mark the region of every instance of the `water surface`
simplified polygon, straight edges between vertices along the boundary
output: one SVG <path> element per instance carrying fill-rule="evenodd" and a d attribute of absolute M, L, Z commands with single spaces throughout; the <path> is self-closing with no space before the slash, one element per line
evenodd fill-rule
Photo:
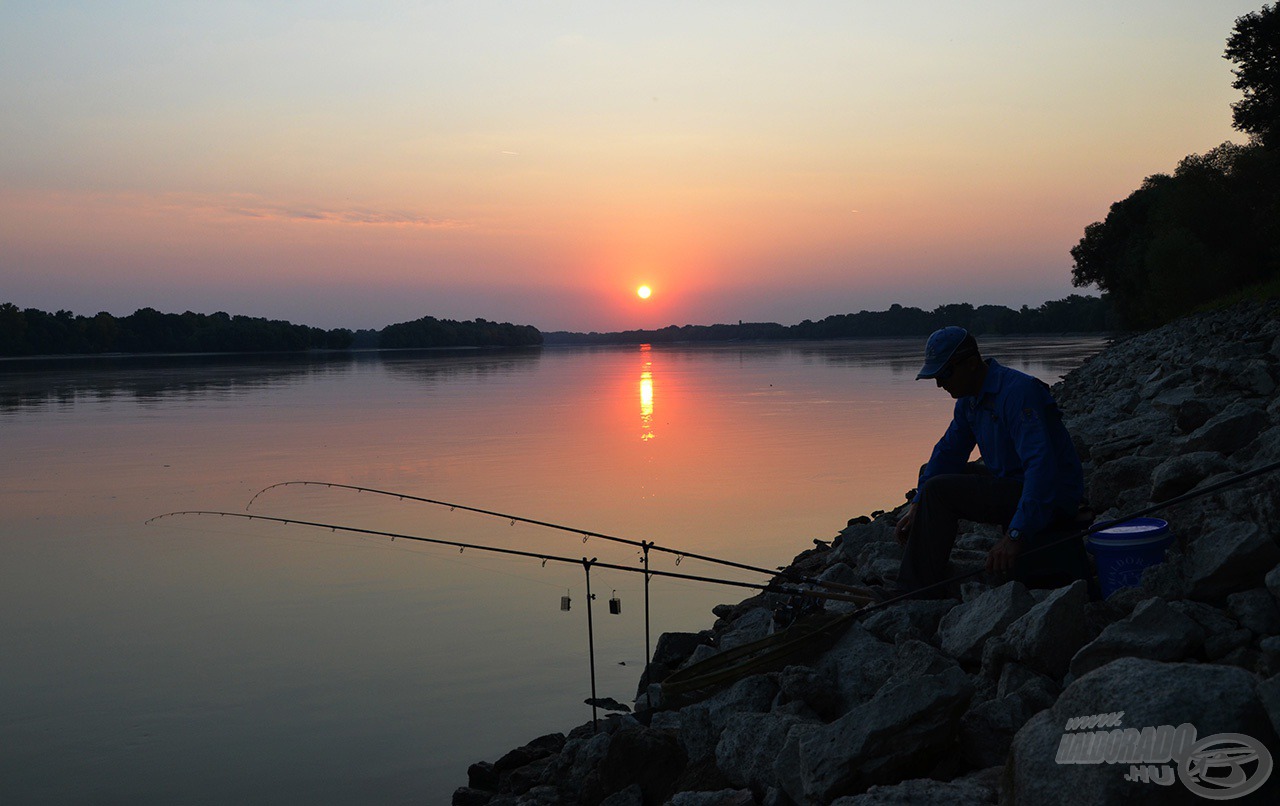
<path fill-rule="evenodd" d="M 143 521 L 174 509 L 242 512 L 254 493 L 280 481 L 311 479 L 401 491 L 776 568 L 854 516 L 897 505 L 949 418 L 950 400 L 930 382 L 917 382 L 919 339 L 827 343 L 571 348 L 520 351 L 394 352 L 330 356 L 119 358 L 0 362 L 0 427 L 6 459 L 0 477 L 0 639 L 7 650 L 0 671 L 0 803 L 443 803 L 465 780 L 465 767 L 549 731 L 566 731 L 591 718 L 583 568 L 239 519 L 189 516 Z M 252 511 L 638 566 L 635 549 L 444 508 L 331 489 L 283 486 L 258 497 Z M 645 657 L 643 586 L 639 575 L 599 569 L 592 571 L 598 694 L 629 702 Z M 709 627 L 711 606 L 743 599 L 751 590 L 658 579 L 652 584 L 652 633 Z M 1102 345 L 1099 338 L 985 340 L 985 353 L 1052 382 Z M 756 582 L 751 574 L 654 555 L 654 567 Z M 623 602 L 620 616 L 602 606 L 615 596 Z"/>

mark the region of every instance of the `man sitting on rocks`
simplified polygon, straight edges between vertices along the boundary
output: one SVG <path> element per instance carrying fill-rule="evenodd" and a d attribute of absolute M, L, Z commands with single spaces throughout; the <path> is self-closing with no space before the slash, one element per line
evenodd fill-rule
<path fill-rule="evenodd" d="M 1046 564 L 1064 581 L 1089 574 L 1082 543 L 1074 540 L 1059 549 L 1039 553 L 1053 556 L 1018 559 L 1023 550 L 1046 542 L 1048 534 L 1072 527 L 1084 497 L 1082 466 L 1048 386 L 1038 379 L 981 357 L 975 338 L 963 328 L 952 326 L 934 332 L 927 342 L 925 363 L 916 380 L 930 378 L 956 400 L 952 421 L 922 469 L 915 498 L 896 526 L 896 537 L 906 547 L 893 596 L 910 592 L 919 598 L 942 598 L 953 594 L 942 586 L 960 519 L 1003 526 L 1004 532 L 987 556 L 987 571 L 1024 578 L 1041 574 Z M 981 454 L 982 463 L 968 463 L 975 443 Z"/>

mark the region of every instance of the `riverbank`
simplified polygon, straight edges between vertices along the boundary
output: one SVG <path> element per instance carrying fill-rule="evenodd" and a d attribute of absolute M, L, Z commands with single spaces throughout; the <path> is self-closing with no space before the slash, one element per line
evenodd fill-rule
<path fill-rule="evenodd" d="M 1211 735 L 1235 733 L 1280 755 L 1280 554 L 1275 525 L 1280 519 L 1280 474 L 1273 473 L 1162 512 L 1177 538 L 1164 563 L 1145 572 L 1139 584 L 1102 601 L 1091 598 L 1085 582 L 1054 590 L 1028 590 L 1020 583 L 965 582 L 955 600 L 902 602 L 862 617 L 821 654 L 776 671 L 748 676 L 700 702 L 678 708 L 665 705 L 605 720 L 597 734 L 590 725 L 541 737 L 495 761 L 473 764 L 454 804 L 682 804 L 1027 803 L 1201 800 L 1189 765 L 1140 743 L 1144 728 L 1184 725 L 1180 748 Z M 1198 315 L 1116 344 L 1064 378 L 1054 389 L 1085 465 L 1088 496 L 1101 519 L 1114 518 L 1280 460 L 1280 305 L 1272 301 Z M 849 585 L 879 584 L 896 571 L 901 552 L 892 534 L 897 510 L 857 518 L 836 537 L 798 555 L 792 568 Z M 716 623 L 701 633 L 663 635 L 648 673 L 655 682 L 678 668 L 774 632 L 773 594 L 715 608 Z M 958 539 L 952 569 L 957 574 L 980 567 L 997 534 L 991 528 L 968 526 Z M 1104 729 L 1121 741 L 1131 727 L 1134 747 L 1111 747 L 1093 737 Z M 1244 786 L 1264 783 L 1260 765 L 1242 766 Z M 1280 776 L 1252 794 L 1273 799 Z M 1095 763 L 1083 744 L 1100 748 Z"/>

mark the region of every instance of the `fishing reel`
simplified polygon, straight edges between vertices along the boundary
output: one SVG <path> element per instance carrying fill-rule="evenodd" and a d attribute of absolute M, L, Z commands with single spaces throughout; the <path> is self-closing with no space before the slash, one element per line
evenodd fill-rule
<path fill-rule="evenodd" d="M 812 614 L 825 612 L 825 603 L 823 599 L 817 597 L 794 594 L 774 606 L 773 613 L 775 625 L 780 628 L 788 627 L 801 617 Z"/>

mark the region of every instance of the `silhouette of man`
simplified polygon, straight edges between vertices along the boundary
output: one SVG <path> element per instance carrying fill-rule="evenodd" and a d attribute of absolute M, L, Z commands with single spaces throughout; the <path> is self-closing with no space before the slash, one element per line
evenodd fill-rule
<path fill-rule="evenodd" d="M 1070 545 L 1035 564 L 1018 560 L 1023 551 L 1046 541 L 1046 533 L 1074 521 L 1084 497 L 1082 467 L 1048 386 L 1038 379 L 981 357 L 975 338 L 963 328 L 952 326 L 934 332 L 927 342 L 925 362 L 916 379 L 932 379 L 956 400 L 952 420 L 921 472 L 915 498 L 896 526 L 896 538 L 906 547 L 894 594 L 918 592 L 919 598 L 941 598 L 950 594 L 939 583 L 944 579 L 960 519 L 1002 525 L 1004 532 L 987 556 L 987 571 L 1020 576 L 1048 560 L 1058 576 L 1080 578 L 1088 574 L 1082 544 Z M 981 454 L 981 463 L 968 462 L 975 444 Z"/>

